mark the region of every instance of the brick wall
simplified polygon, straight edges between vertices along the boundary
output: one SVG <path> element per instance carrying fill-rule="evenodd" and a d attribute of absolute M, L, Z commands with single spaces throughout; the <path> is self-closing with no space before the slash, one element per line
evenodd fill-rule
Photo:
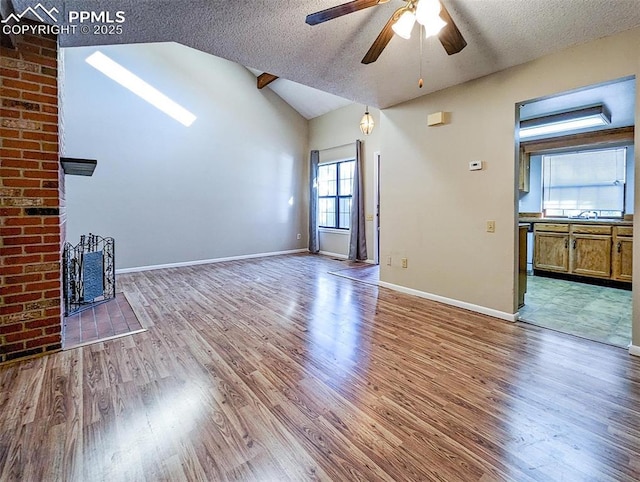
<path fill-rule="evenodd" d="M 0 230 L 0 296 L 1 300 L 0 337 L 0 363 L 61 349 L 61 233 L 60 200 L 64 198 L 64 186 L 58 160 L 58 133 L 57 42 L 53 37 L 39 37 L 27 35 L 19 39 L 16 50 L 0 47 L 0 213 L 1 217 Z"/>

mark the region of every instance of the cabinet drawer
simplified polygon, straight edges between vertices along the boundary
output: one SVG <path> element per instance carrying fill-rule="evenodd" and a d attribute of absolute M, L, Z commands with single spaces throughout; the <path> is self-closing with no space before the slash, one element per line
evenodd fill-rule
<path fill-rule="evenodd" d="M 572 233 L 579 234 L 592 234 L 611 235 L 612 231 L 612 226 L 608 225 L 582 225 L 576 224 L 571 226 Z"/>
<path fill-rule="evenodd" d="M 633 226 L 616 226 L 615 228 L 617 237 L 618 236 L 633 236 Z"/>
<path fill-rule="evenodd" d="M 534 228 L 534 232 L 547 232 L 568 233 L 569 231 L 569 224 L 551 223 L 535 223 Z"/>

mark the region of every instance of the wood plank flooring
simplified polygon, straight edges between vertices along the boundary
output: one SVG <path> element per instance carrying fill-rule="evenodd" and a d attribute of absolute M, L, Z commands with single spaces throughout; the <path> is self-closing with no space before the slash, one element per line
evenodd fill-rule
<path fill-rule="evenodd" d="M 533 327 L 514 324 L 328 274 L 345 264 L 321 256 L 295 255 L 120 275 L 118 281 L 147 332 L 0 368 L 0 481 L 317 480 L 344 480 L 536 481 L 561 480 L 631 481 L 640 479 L 640 363 L 624 350 Z"/>

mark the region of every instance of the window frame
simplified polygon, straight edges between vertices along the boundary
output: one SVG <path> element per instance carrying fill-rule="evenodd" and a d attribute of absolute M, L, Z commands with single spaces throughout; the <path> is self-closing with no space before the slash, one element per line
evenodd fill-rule
<path fill-rule="evenodd" d="M 318 224 L 319 229 L 325 232 L 334 232 L 340 234 L 348 233 L 350 231 L 350 227 L 340 227 L 340 199 L 352 199 L 354 194 L 344 195 L 340 194 L 340 173 L 341 165 L 349 163 L 353 163 L 355 168 L 355 159 L 351 158 L 352 159 L 345 159 L 337 161 L 323 163 L 318 166 L 320 168 L 331 165 L 336 165 L 336 178 L 335 176 L 336 187 L 335 194 L 323 196 L 318 193 L 318 211 L 320 205 L 320 199 L 333 199 L 334 203 L 335 221 L 335 225 L 331 226 L 327 226 Z M 320 218 L 320 213 L 318 212 L 318 218 Z M 353 192 L 353 186 L 350 191 Z"/>

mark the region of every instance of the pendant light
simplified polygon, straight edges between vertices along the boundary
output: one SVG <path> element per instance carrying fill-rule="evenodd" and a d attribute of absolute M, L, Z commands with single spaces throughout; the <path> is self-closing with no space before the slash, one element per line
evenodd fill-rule
<path fill-rule="evenodd" d="M 364 135 L 369 135 L 373 131 L 374 125 L 374 121 L 368 110 L 368 106 L 366 106 L 365 112 L 360 122 L 360 129 Z"/>

